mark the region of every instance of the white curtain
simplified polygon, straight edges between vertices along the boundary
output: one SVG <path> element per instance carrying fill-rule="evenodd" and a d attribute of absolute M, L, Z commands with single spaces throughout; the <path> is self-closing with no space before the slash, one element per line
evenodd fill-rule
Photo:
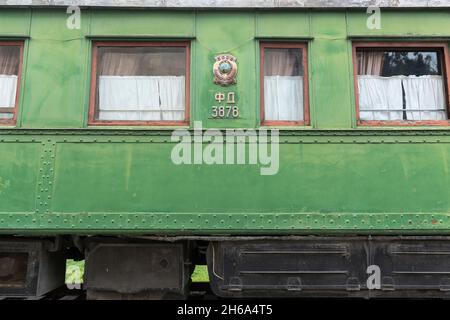
<path fill-rule="evenodd" d="M 402 76 L 386 77 L 367 75 L 358 76 L 359 99 L 360 119 L 363 120 L 403 120 L 403 111 L 398 111 L 403 109 Z"/>
<path fill-rule="evenodd" d="M 160 115 L 162 115 L 162 120 L 174 121 L 172 120 L 180 121 L 184 120 L 185 116 L 185 110 L 184 106 L 185 102 L 185 82 L 184 77 L 170 76 L 160 77 L 159 83 L 161 108 L 164 112 Z"/>
<path fill-rule="evenodd" d="M 13 117 L 13 113 L 9 112 L 2 112 L 2 108 L 13 108 L 15 105 L 17 87 L 18 77 L 15 75 L 0 75 L 0 119 L 8 119 Z"/>
<path fill-rule="evenodd" d="M 265 120 L 274 121 L 302 121 L 304 118 L 304 110 L 303 103 L 304 99 L 303 94 L 303 76 L 264 76 L 264 106 Z"/>
<path fill-rule="evenodd" d="M 403 115 L 404 115 L 403 108 L 404 103 L 402 85 L 405 91 L 406 120 L 444 120 L 447 118 L 445 108 L 445 94 L 444 84 L 442 76 L 403 76 L 385 77 L 366 75 L 358 76 L 360 115 L 361 120 L 404 120 Z"/>
<path fill-rule="evenodd" d="M 442 76 L 422 76 L 418 77 L 414 76 L 410 76 L 403 79 L 403 83 L 405 91 L 406 109 L 411 111 L 407 113 L 407 120 L 447 120 L 446 111 L 446 101 L 445 96 L 444 81 Z"/>
<path fill-rule="evenodd" d="M 185 117 L 185 76 L 100 76 L 99 83 L 99 120 L 106 120 L 153 121 L 170 120 L 183 120 Z"/>
<path fill-rule="evenodd" d="M 15 106 L 15 104 L 17 85 L 18 77 L 15 75 L 0 75 L 0 108 L 11 108 Z"/>

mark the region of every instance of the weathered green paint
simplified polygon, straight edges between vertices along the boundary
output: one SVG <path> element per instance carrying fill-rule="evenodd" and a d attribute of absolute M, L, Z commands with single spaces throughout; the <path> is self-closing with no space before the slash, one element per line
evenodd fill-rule
<path fill-rule="evenodd" d="M 298 11 L 292 10 L 290 11 L 261 11 L 256 14 L 256 35 L 260 37 L 280 37 L 280 30 L 283 30 L 282 37 L 311 37 L 311 26 L 310 15 L 308 11 Z"/>
<path fill-rule="evenodd" d="M 379 37 L 450 37 L 450 11 L 383 11 L 383 30 L 368 30 L 365 25 L 367 16 L 364 11 L 344 10 L 235 11 L 83 10 L 81 30 L 66 29 L 66 11 L 57 9 L 0 9 L 0 38 L 31 36 L 26 42 L 19 117 L 16 128 L 0 129 L 0 233 L 247 233 L 393 233 L 450 234 L 450 128 L 355 128 L 355 120 L 350 36 Z M 204 128 L 258 128 L 259 121 L 259 51 L 257 38 L 309 39 L 309 52 L 311 127 L 282 130 L 280 153 L 280 172 L 274 176 L 260 176 L 259 166 L 209 166 L 205 165 L 175 166 L 169 158 L 173 145 L 170 141 L 171 131 L 154 128 L 89 128 L 87 123 L 90 71 L 90 48 L 92 39 L 143 39 L 192 38 L 191 79 L 191 121 L 202 121 Z M 212 65 L 214 56 L 220 53 L 231 53 L 239 59 L 238 84 L 226 89 L 213 84 Z M 239 120 L 214 120 L 209 117 L 215 91 L 235 91 L 242 116 Z"/>
<path fill-rule="evenodd" d="M 119 143 L 63 143 L 57 144 L 52 212 L 196 212 L 203 213 L 226 212 L 234 213 L 295 212 L 353 212 L 360 213 L 383 212 L 446 212 L 450 210 L 450 204 L 446 199 L 450 198 L 448 170 L 450 166 L 450 146 L 446 144 L 361 144 L 321 143 L 314 144 L 294 143 L 283 143 L 280 148 L 280 171 L 276 176 L 260 176 L 259 166 L 210 166 L 204 165 L 174 166 L 170 160 L 172 145 L 167 143 L 151 143 L 131 141 Z M 99 183 L 99 177 L 104 177 L 109 183 Z"/>
<path fill-rule="evenodd" d="M 0 9 L 0 36 L 27 36 L 29 35 L 31 19 L 31 10 L 27 9 Z"/>
<path fill-rule="evenodd" d="M 195 35 L 195 13 L 190 11 L 169 11 L 161 14 L 161 11 L 155 10 L 130 11 L 124 10 L 102 10 L 96 9 L 91 13 L 92 19 L 90 23 L 90 35 L 121 35 L 125 36 L 130 35 L 142 35 L 159 37 L 182 36 L 191 37 Z"/>
<path fill-rule="evenodd" d="M 387 36 L 397 35 L 400 36 L 441 36 L 448 37 L 448 31 L 450 27 L 450 12 L 447 10 L 403 10 L 400 12 L 396 10 L 382 10 L 382 16 L 381 25 L 382 29 L 379 30 L 375 29 L 371 30 L 366 27 L 367 19 L 358 11 L 349 11 L 347 15 L 348 35 Z"/>
<path fill-rule="evenodd" d="M 203 126 L 217 128 L 236 128 L 255 127 L 257 123 L 257 97 L 256 90 L 257 86 L 255 53 L 256 49 L 255 34 L 255 16 L 239 12 L 198 12 L 197 17 L 197 26 L 195 78 L 203 80 L 194 81 L 196 88 L 193 107 L 196 120 L 203 121 Z M 221 88 L 213 83 L 214 77 L 212 73 L 212 66 L 215 56 L 222 53 L 229 53 L 237 57 L 239 68 L 237 79 L 238 85 L 231 86 L 226 89 Z M 233 121 L 211 119 L 211 106 L 218 104 L 214 100 L 214 93 L 219 92 L 235 91 L 237 96 L 237 104 L 240 108 L 241 118 Z"/>
<path fill-rule="evenodd" d="M 0 216 L 0 223 L 9 227 L 0 229 L 0 234 L 11 233 L 67 234 L 91 234 L 95 233 L 104 234 L 165 234 L 170 235 L 183 234 L 209 235 L 226 234 L 246 235 L 253 234 L 287 235 L 344 234 L 387 234 L 400 235 L 415 234 L 419 235 L 430 234 L 450 234 L 450 220 L 448 214 L 403 214 L 398 213 L 382 214 L 375 214 L 329 213 L 325 214 L 313 213 L 309 214 L 297 213 L 232 214 L 228 213 L 209 214 L 201 213 L 137 213 L 88 213 L 66 214 L 55 213 L 47 214 L 24 213 L 4 214 Z"/>
<path fill-rule="evenodd" d="M 83 126 L 84 108 L 79 108 L 85 104 L 84 96 L 87 92 L 86 84 L 88 80 L 86 76 L 88 71 L 86 58 L 89 46 L 84 37 L 88 27 L 87 23 L 81 24 L 82 30 L 70 30 L 64 26 L 67 16 L 64 11 L 43 10 L 33 13 L 30 36 L 32 40 L 29 41 L 27 68 L 25 72 L 25 82 L 23 88 L 24 98 L 23 98 L 21 118 L 22 127 L 41 128 L 50 126 L 55 128 L 74 127 L 79 127 Z"/>
<path fill-rule="evenodd" d="M 313 15 L 312 22 L 313 36 L 316 38 L 311 43 L 311 51 L 310 58 L 312 66 L 312 71 L 310 77 L 312 85 L 312 91 L 314 115 L 313 122 L 317 128 L 348 128 L 352 126 L 351 116 L 353 107 L 353 100 L 350 79 L 348 76 L 352 69 L 350 66 L 352 60 L 347 49 L 350 44 L 347 39 L 346 30 L 345 17 L 342 13 L 324 12 L 324 13 Z M 323 52 L 327 53 L 325 58 Z"/>
<path fill-rule="evenodd" d="M 37 180 L 37 173 L 39 169 L 39 152 L 40 148 L 39 143 L 28 142 L 18 143 L 13 142 L 0 144 L 0 161 L 1 165 L 0 178 L 0 195 L 2 212 L 26 212 L 34 211 L 35 207 Z"/>

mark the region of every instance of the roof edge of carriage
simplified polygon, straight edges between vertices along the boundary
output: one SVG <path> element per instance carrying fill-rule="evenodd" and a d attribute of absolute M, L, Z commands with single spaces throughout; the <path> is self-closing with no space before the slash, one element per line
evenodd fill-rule
<path fill-rule="evenodd" d="M 439 8 L 450 7 L 450 0 L 0 0 L 0 6 L 7 7 L 65 7 L 70 6 L 115 8 L 150 8 L 173 9 L 247 9 L 255 8 L 254 9 L 311 8 L 365 8 L 370 7 L 393 8 Z"/>

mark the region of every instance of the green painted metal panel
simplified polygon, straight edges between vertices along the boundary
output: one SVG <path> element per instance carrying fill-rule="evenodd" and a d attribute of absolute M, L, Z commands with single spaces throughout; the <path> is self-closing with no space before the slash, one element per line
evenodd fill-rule
<path fill-rule="evenodd" d="M 352 89 L 353 82 L 350 81 L 350 75 L 352 71 L 351 64 L 349 46 L 346 30 L 346 21 L 344 12 L 316 12 L 312 17 L 312 27 L 314 39 L 311 43 L 310 62 L 311 69 L 310 78 L 312 97 L 312 107 L 315 117 L 312 118 L 313 125 L 318 128 L 350 128 L 352 125 L 352 114 L 354 106 L 353 90 Z"/>
<path fill-rule="evenodd" d="M 68 16 L 64 10 L 38 10 L 33 15 L 31 31 L 32 39 L 29 43 L 29 51 L 26 74 L 26 79 L 23 90 L 24 94 L 22 106 L 22 126 L 30 128 L 42 128 L 81 127 L 86 113 L 86 99 L 88 95 L 87 86 L 87 63 L 88 43 L 84 37 L 88 28 L 88 23 L 81 23 L 81 29 L 67 29 L 66 24 Z"/>
<path fill-rule="evenodd" d="M 27 9 L 10 9 L 0 8 L 0 36 L 20 36 L 29 35 L 30 27 L 30 22 L 31 10 Z"/>
<path fill-rule="evenodd" d="M 367 14 L 363 11 L 292 10 L 288 11 L 230 11 L 82 10 L 81 30 L 66 29 L 67 14 L 61 9 L 34 9 L 30 25 L 29 9 L 1 9 L 0 14 L 0 34 L 22 35 L 30 30 L 31 39 L 27 40 L 21 107 L 17 129 L 1 129 L 0 137 L 0 233 L 127 232 L 208 233 L 329 233 L 333 232 L 450 234 L 450 184 L 449 177 L 450 132 L 448 128 L 355 128 L 355 120 L 350 35 L 373 36 L 450 37 L 449 11 L 382 10 L 382 30 L 368 31 L 366 24 Z M 260 176 L 259 166 L 209 166 L 205 165 L 175 166 L 170 159 L 170 131 L 124 128 L 86 128 L 90 73 L 90 47 L 92 39 L 88 35 L 94 37 L 192 38 L 191 120 L 201 121 L 204 128 L 255 128 L 259 126 L 259 57 L 257 37 L 312 37 L 309 44 L 310 93 L 312 128 L 299 128 L 282 131 L 280 151 L 280 172 L 274 176 Z M 214 85 L 212 69 L 215 54 L 230 53 L 238 58 L 239 71 L 236 85 L 226 88 Z M 210 114 L 215 92 L 235 91 L 242 116 L 237 120 L 212 120 Z M 65 127 L 72 130 L 48 130 Z"/>
<path fill-rule="evenodd" d="M 170 159 L 172 144 L 132 143 L 78 144 L 58 144 L 56 159 L 53 212 L 114 212 L 118 213 L 141 212 L 185 212 L 213 213 L 228 212 L 232 213 L 245 212 L 251 214 L 275 212 L 283 213 L 296 212 L 386 213 L 397 212 L 411 213 L 434 212 L 450 212 L 450 180 L 447 174 L 450 166 L 450 145 L 444 144 L 328 144 L 281 144 L 280 149 L 280 172 L 273 176 L 261 176 L 259 165 L 174 165 Z"/>
<path fill-rule="evenodd" d="M 401 10 L 403 11 L 381 9 L 381 29 L 369 29 L 367 26 L 367 18 L 370 16 L 361 11 L 349 11 L 347 15 L 348 17 L 348 31 L 349 35 L 374 35 L 378 36 L 382 35 L 407 36 L 444 36 L 448 37 L 450 26 L 450 10 L 446 9 L 434 10 Z"/>
<path fill-rule="evenodd" d="M 11 143 L 0 143 L 0 212 L 4 213 L 31 212 L 35 211 L 37 193 L 36 193 L 39 165 L 40 145 L 37 143 Z"/>
<path fill-rule="evenodd" d="M 415 214 L 392 213 L 388 214 L 374 214 L 334 213 L 321 214 L 315 213 L 264 213 L 253 215 L 242 213 L 231 214 L 227 213 L 212 214 L 206 213 L 154 213 L 145 215 L 138 213 L 114 214 L 106 212 L 93 214 L 87 213 L 79 213 L 65 214 L 61 213 L 43 214 L 29 214 L 25 213 L 7 214 L 0 213 L 0 234 L 14 233 L 27 234 L 66 234 L 70 233 L 83 234 L 151 234 L 178 235 L 182 234 L 213 235 L 260 235 L 333 234 L 366 234 L 373 235 L 377 234 L 404 235 L 450 235 L 450 214 L 431 214 L 427 213 Z"/>
<path fill-rule="evenodd" d="M 255 127 L 259 116 L 256 70 L 256 43 L 254 39 L 255 33 L 255 21 L 253 13 L 237 12 L 198 12 L 196 22 L 197 37 L 195 43 L 195 71 L 194 78 L 195 92 L 193 108 L 194 120 L 202 121 L 204 127 L 221 128 Z M 238 68 L 237 85 L 223 88 L 213 83 L 214 79 L 212 68 L 215 56 L 224 53 L 230 53 L 238 58 Z M 211 118 L 211 107 L 218 104 L 214 99 L 215 92 L 229 92 L 233 90 L 236 94 L 236 102 L 240 109 L 240 119 L 234 120 L 216 120 Z"/>
<path fill-rule="evenodd" d="M 364 233 L 445 233 L 450 229 L 448 168 L 449 162 L 450 135 L 443 133 L 430 137 L 426 131 L 395 134 L 374 135 L 367 132 L 343 132 L 339 134 L 326 132 L 282 134 L 280 150 L 281 159 L 279 175 L 267 177 L 260 176 L 258 166 L 174 166 L 169 159 L 171 148 L 170 135 L 161 133 L 153 134 L 134 132 L 104 134 L 68 132 L 43 136 L 36 132 L 31 135 L 9 136 L 15 131 L 8 131 L 0 146 L 15 146 L 14 150 L 1 150 L 3 154 L 12 156 L 16 164 L 35 165 L 29 170 L 5 168 L 6 178 L 16 176 L 30 184 L 21 186 L 8 201 L 17 200 L 25 194 L 31 196 L 28 205 L 14 211 L 4 201 L 0 210 L 0 232 L 40 233 L 51 232 L 134 232 L 207 233 L 213 231 L 219 233 L 268 233 L 349 232 L 356 231 Z M 36 142 L 33 149 L 23 147 L 26 141 Z M 25 213 L 31 211 L 36 198 L 36 213 Z M 40 173 L 38 178 L 30 179 L 33 173 Z M 29 193 L 33 186 L 37 186 L 37 192 Z M 13 163 L 12 159 L 5 157 L 4 162 Z"/>
<path fill-rule="evenodd" d="M 310 16 L 308 11 L 264 11 L 257 13 L 257 26 L 256 35 L 260 37 L 307 37 L 311 36 L 310 31 Z"/>
<path fill-rule="evenodd" d="M 106 10 L 93 10 L 92 13 L 93 18 L 91 23 L 90 34 L 94 36 L 103 35 L 109 36 L 120 35 L 124 36 L 135 35 L 141 35 L 161 37 L 168 36 L 194 36 L 195 32 L 195 20 L 193 11 L 169 11 L 163 12 L 156 10 L 144 10 L 140 11 L 122 10 Z"/>

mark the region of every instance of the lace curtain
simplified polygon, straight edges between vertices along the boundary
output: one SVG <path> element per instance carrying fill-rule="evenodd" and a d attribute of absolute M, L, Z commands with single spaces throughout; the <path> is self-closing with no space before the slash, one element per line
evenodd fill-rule
<path fill-rule="evenodd" d="M 443 120 L 447 120 L 444 80 L 442 76 L 436 75 L 414 76 L 416 75 L 383 77 L 382 74 L 384 52 L 380 51 L 365 51 L 358 53 L 358 77 L 360 120 L 367 120 Z"/>
<path fill-rule="evenodd" d="M 100 51 L 98 107 L 98 119 L 102 120 L 153 121 L 181 121 L 185 119 L 185 75 L 186 65 L 184 48 L 141 47 L 143 48 L 107 48 L 104 52 Z"/>
<path fill-rule="evenodd" d="M 15 105 L 17 89 L 18 76 L 20 53 L 20 48 L 16 46 L 0 46 L 0 119 L 9 119 L 13 117 L 13 109 Z"/>
<path fill-rule="evenodd" d="M 300 121 L 304 119 L 303 92 L 303 85 L 302 54 L 301 49 L 288 49 L 275 48 L 271 49 L 266 49 L 264 55 L 264 76 L 264 104 L 265 120 L 274 121 Z"/>

